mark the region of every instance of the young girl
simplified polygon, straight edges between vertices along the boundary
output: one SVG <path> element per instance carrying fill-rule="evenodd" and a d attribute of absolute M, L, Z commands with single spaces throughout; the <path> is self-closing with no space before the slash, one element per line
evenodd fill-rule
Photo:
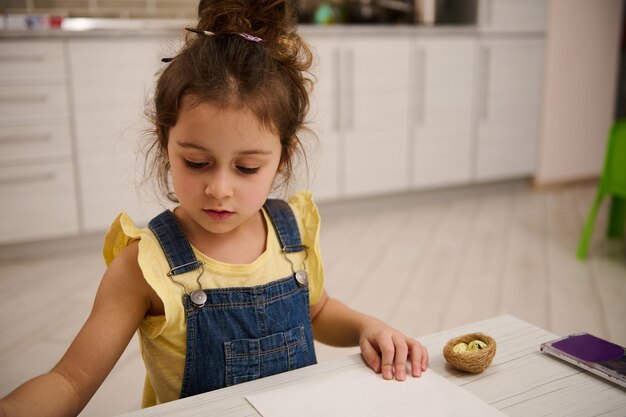
<path fill-rule="evenodd" d="M 156 86 L 154 111 L 156 140 L 150 149 L 159 183 L 178 206 L 155 217 L 146 228 L 137 228 L 126 214 L 118 216 L 105 238 L 104 253 L 108 268 L 101 281 L 90 316 L 60 362 L 49 372 L 26 383 L 0 401 L 0 416 L 76 415 L 86 405 L 121 355 L 137 328 L 147 372 L 142 406 L 154 405 L 316 363 L 313 339 L 336 346 L 360 345 L 365 362 L 386 379 L 404 380 L 407 361 L 415 378 L 427 369 L 428 357 L 424 346 L 378 320 L 354 311 L 325 293 L 319 243 L 319 215 L 309 192 L 299 192 L 287 202 L 267 198 L 275 185 L 290 178 L 298 140 L 308 108 L 307 81 L 303 75 L 311 64 L 311 53 L 296 33 L 295 21 L 287 1 L 201 1 L 199 6 L 199 24 L 190 31 L 185 48 L 166 64 Z"/>

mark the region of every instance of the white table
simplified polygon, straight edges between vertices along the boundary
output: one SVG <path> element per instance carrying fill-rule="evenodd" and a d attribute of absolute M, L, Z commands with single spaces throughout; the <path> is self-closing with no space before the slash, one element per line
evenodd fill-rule
<path fill-rule="evenodd" d="M 540 352 L 539 344 L 557 338 L 555 335 L 509 315 L 504 315 L 418 338 L 428 348 L 430 355 L 430 372 L 436 372 L 510 416 L 565 416 L 570 417 L 609 416 L 626 417 L 626 390 L 587 372 Z M 211 416 L 238 417 L 259 415 L 247 401 L 245 396 L 286 386 L 304 380 L 318 380 L 358 367 L 366 366 L 357 354 L 286 373 L 129 413 L 125 417 L 167 416 L 172 417 Z M 497 352 L 491 366 L 481 374 L 466 374 L 448 367 L 442 354 L 442 348 L 450 338 L 473 332 L 482 332 L 493 337 L 497 343 Z"/>

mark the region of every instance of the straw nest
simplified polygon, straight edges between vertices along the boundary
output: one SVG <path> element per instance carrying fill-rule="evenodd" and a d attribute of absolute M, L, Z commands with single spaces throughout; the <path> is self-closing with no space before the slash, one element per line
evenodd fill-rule
<path fill-rule="evenodd" d="M 494 339 L 482 333 L 471 333 L 451 339 L 447 342 L 443 349 L 443 354 L 447 362 L 453 367 L 457 369 L 472 373 L 479 373 L 485 370 L 491 364 L 496 352 L 496 343 Z M 454 352 L 453 347 L 460 343 L 464 343 L 468 344 L 475 340 L 480 340 L 487 345 L 479 350 L 469 350 L 461 352 Z"/>

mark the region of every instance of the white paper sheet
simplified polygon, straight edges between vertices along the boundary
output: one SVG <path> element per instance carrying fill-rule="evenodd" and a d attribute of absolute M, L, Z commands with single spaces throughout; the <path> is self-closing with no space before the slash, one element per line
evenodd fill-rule
<path fill-rule="evenodd" d="M 359 368 L 321 379 L 246 397 L 253 407 L 264 417 L 349 417 L 444 416 L 457 416 L 462 417 L 475 416 L 488 417 L 505 416 L 501 412 L 467 391 L 444 378 L 431 370 L 423 373 L 421 378 L 408 378 L 403 382 L 385 380 L 379 375 L 366 368 Z"/>

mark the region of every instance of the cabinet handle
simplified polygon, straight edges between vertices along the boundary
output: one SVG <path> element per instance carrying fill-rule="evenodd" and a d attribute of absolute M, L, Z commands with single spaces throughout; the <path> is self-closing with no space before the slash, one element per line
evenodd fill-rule
<path fill-rule="evenodd" d="M 493 4 L 491 0 L 481 0 L 480 4 L 484 5 L 484 10 L 483 14 L 484 24 L 486 26 L 491 26 L 493 18 Z"/>
<path fill-rule="evenodd" d="M 483 47 L 481 55 L 481 75 L 482 73 L 480 90 L 481 94 L 480 115 L 480 121 L 485 121 L 489 118 L 488 109 L 489 99 L 488 95 L 489 91 L 489 83 L 491 63 L 490 64 L 491 56 L 490 49 L 487 47 Z"/>
<path fill-rule="evenodd" d="M 426 61 L 426 52 L 422 49 L 415 50 L 414 58 L 416 77 L 415 89 L 416 105 L 416 124 L 422 124 L 424 120 L 424 113 L 425 91 L 426 81 L 425 83 L 426 73 L 425 65 Z"/>
<path fill-rule="evenodd" d="M 353 129 L 354 117 L 354 91 L 355 93 L 354 82 L 355 77 L 354 70 L 354 59 L 353 50 L 345 50 L 346 64 L 346 68 L 347 76 L 345 80 L 347 86 L 346 97 L 347 107 L 346 116 L 346 129 Z"/>
<path fill-rule="evenodd" d="M 48 171 L 48 172 L 29 174 L 19 176 L 11 177 L 0 178 L 0 186 L 4 186 L 20 184 L 40 182 L 48 181 L 52 181 L 55 177 L 54 171 Z"/>
<path fill-rule="evenodd" d="M 334 78 L 335 80 L 334 97 L 333 126 L 336 132 L 339 132 L 341 128 L 341 114 L 342 116 L 341 105 L 342 101 L 340 95 L 341 97 L 341 63 L 340 61 L 341 57 L 339 48 L 335 48 L 333 51 Z"/>
<path fill-rule="evenodd" d="M 51 140 L 51 134 L 43 134 L 21 135 L 14 135 L 0 136 L 0 145 L 5 145 L 17 143 L 47 142 Z"/>
<path fill-rule="evenodd" d="M 30 95 L 8 95 L 0 96 L 0 104 L 9 103 L 39 103 L 47 101 L 48 97 L 45 95 L 37 94 L 37 95 L 34 94 Z"/>
<path fill-rule="evenodd" d="M 0 63 L 24 63 L 43 62 L 45 59 L 43 55 L 20 55 L 14 54 L 16 55 L 0 55 Z"/>

